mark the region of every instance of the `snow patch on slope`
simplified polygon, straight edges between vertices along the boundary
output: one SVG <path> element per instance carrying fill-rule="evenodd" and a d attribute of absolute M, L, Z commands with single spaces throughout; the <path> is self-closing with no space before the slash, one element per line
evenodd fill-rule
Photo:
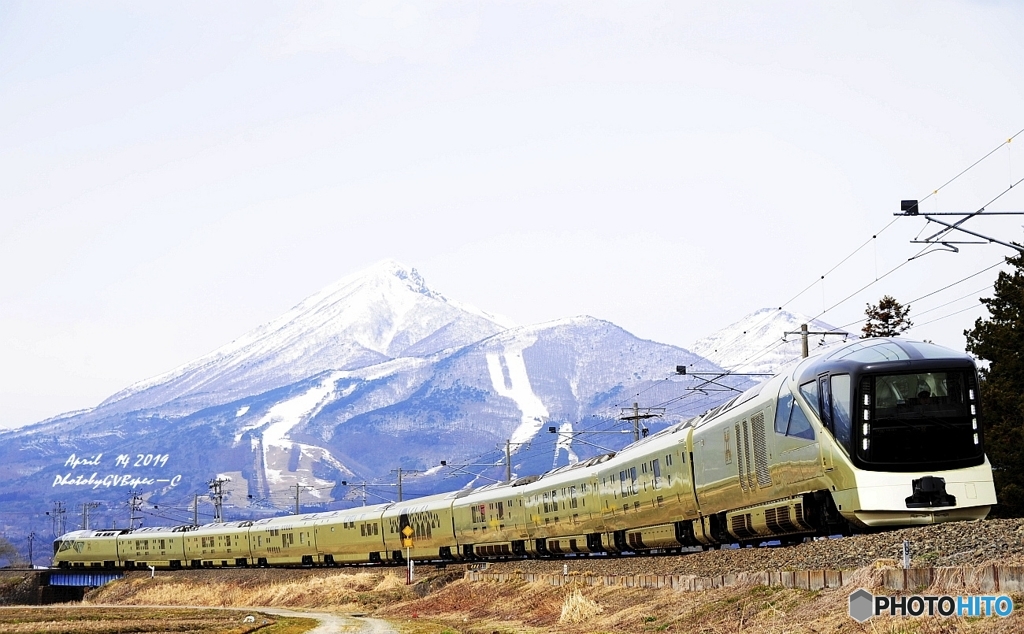
<path fill-rule="evenodd" d="M 527 442 L 535 436 L 549 416 L 548 410 L 542 401 L 533 391 L 523 356 L 523 350 L 536 343 L 536 337 L 521 337 L 506 343 L 502 353 L 486 353 L 486 361 L 491 380 L 492 386 L 497 394 L 512 399 L 518 406 L 522 414 L 519 425 L 512 433 L 510 441 L 514 445 Z"/>

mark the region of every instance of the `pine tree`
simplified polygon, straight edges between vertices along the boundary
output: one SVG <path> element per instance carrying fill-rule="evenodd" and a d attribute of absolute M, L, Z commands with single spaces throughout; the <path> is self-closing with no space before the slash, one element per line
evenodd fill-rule
<path fill-rule="evenodd" d="M 967 350 L 979 358 L 989 362 L 988 368 L 981 368 L 981 409 L 985 434 L 986 450 L 993 467 L 998 503 L 993 516 L 1018 517 L 1024 515 L 1024 253 L 1005 260 L 1015 268 L 1010 272 L 1000 272 L 994 287 L 993 297 L 980 299 L 990 313 L 989 319 L 977 318 L 973 329 L 965 331 Z"/>
<path fill-rule="evenodd" d="M 889 295 L 884 295 L 877 305 L 868 304 L 865 311 L 867 320 L 862 329 L 864 337 L 890 337 L 898 335 L 910 328 L 913 324 L 908 317 L 910 306 L 905 307 Z"/>

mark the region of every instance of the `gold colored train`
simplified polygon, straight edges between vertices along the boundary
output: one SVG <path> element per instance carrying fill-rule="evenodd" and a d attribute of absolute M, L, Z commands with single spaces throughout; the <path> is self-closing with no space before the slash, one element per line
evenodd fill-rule
<path fill-rule="evenodd" d="M 971 357 L 932 344 L 882 338 L 855 341 L 804 360 L 714 409 L 634 443 L 619 451 L 515 481 L 400 502 L 335 511 L 201 526 L 73 531 L 54 540 L 54 567 L 157 568 L 324 565 L 481 559 L 683 550 L 687 547 L 797 540 L 810 535 L 832 535 L 895 527 L 984 518 L 996 501 L 991 469 L 985 454 L 976 368 Z"/>

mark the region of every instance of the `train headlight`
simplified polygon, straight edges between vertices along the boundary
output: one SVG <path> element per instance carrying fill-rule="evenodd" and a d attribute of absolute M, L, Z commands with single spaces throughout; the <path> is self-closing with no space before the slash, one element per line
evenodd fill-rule
<path fill-rule="evenodd" d="M 863 397 L 863 405 L 866 406 L 870 406 L 871 404 L 871 398 L 870 394 L 864 394 Z"/>
<path fill-rule="evenodd" d="M 863 423 L 862 428 L 862 435 L 867 437 L 870 433 L 870 425 L 867 423 Z"/>
<path fill-rule="evenodd" d="M 975 401 L 974 391 L 973 389 L 969 389 L 968 391 L 969 395 L 969 400 L 973 401 L 974 399 Z"/>
<path fill-rule="evenodd" d="M 974 444 L 977 445 L 979 444 L 979 435 L 976 433 L 975 432 L 973 436 Z"/>
<path fill-rule="evenodd" d="M 974 418 L 972 420 L 972 428 L 975 430 L 979 429 L 978 428 L 977 424 L 977 420 L 978 419 Z"/>
<path fill-rule="evenodd" d="M 973 404 L 972 403 L 970 407 L 971 411 L 971 415 L 973 416 L 976 416 L 976 406 Z"/>
<path fill-rule="evenodd" d="M 862 446 L 864 451 L 868 451 L 870 443 L 869 438 L 863 438 L 862 441 Z"/>
<path fill-rule="evenodd" d="M 863 420 L 867 421 L 870 420 L 870 410 L 864 408 L 863 413 Z"/>

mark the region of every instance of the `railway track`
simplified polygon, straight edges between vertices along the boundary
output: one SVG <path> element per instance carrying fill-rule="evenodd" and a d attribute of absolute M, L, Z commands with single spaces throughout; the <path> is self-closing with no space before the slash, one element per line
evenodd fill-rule
<path fill-rule="evenodd" d="M 499 572 L 514 572 L 560 573 L 566 564 L 569 571 L 603 574 L 689 574 L 711 576 L 748 571 L 822 569 L 857 569 L 880 559 L 900 561 L 904 541 L 909 542 L 912 566 L 945 566 L 980 565 L 989 562 L 1011 565 L 1024 565 L 1024 518 L 948 523 L 839 538 L 820 539 L 795 545 L 743 548 L 725 547 L 721 549 L 667 556 L 619 557 L 585 557 L 542 560 L 514 560 L 491 563 L 489 570 Z"/>

